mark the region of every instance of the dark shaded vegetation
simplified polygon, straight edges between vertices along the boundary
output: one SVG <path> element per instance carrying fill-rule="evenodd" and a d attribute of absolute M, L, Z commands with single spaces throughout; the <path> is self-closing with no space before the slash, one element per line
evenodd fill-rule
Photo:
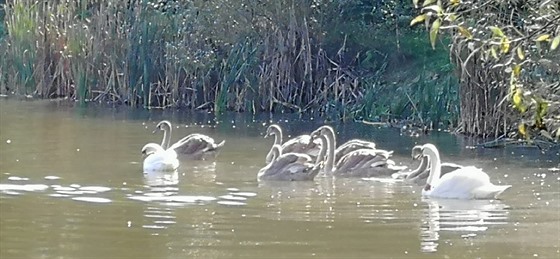
<path fill-rule="evenodd" d="M 14 0 L 7 5 L 5 23 L 9 35 L 1 41 L 2 56 L 0 85 L 2 93 L 31 95 L 42 98 L 66 97 L 84 102 L 112 103 L 157 108 L 173 107 L 212 110 L 217 113 L 227 110 L 251 112 L 268 111 L 302 112 L 326 115 L 331 119 L 407 120 L 451 126 L 456 124 L 458 114 L 456 82 L 450 74 L 451 68 L 445 52 L 431 50 L 421 29 L 410 29 L 408 23 L 413 11 L 407 1 L 280 1 L 276 2 L 246 1 L 77 1 L 46 1 Z"/>

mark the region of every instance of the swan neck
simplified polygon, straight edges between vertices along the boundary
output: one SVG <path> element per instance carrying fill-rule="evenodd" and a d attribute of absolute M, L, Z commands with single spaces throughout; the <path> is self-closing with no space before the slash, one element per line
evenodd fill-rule
<path fill-rule="evenodd" d="M 425 156 L 423 156 L 420 161 L 420 163 L 418 167 L 409 174 L 406 178 L 408 179 L 412 179 L 418 176 L 423 173 L 426 169 L 429 162 L 429 158 Z"/>
<path fill-rule="evenodd" d="M 328 146 L 328 141 L 326 137 L 324 136 L 320 136 L 321 145 L 320 148 L 319 153 L 316 159 L 316 164 L 318 164 L 324 161 L 325 160 L 325 156 L 327 153 Z"/>
<path fill-rule="evenodd" d="M 327 141 L 327 154 L 325 168 L 325 172 L 328 173 L 333 173 L 334 167 L 335 149 L 336 145 L 336 141 L 334 133 L 329 127 L 325 132 L 325 136 Z"/>
<path fill-rule="evenodd" d="M 275 145 L 274 147 L 273 145 L 272 151 L 271 149 L 272 155 L 271 164 L 276 161 L 281 154 L 281 147 L 279 145 Z"/>
<path fill-rule="evenodd" d="M 427 185 L 434 186 L 435 182 L 440 179 L 441 171 L 441 163 L 439 155 L 439 152 L 434 148 L 427 148 L 424 152 L 428 157 L 429 162 L 430 166 L 430 172 L 429 176 L 427 180 Z"/>
<path fill-rule="evenodd" d="M 162 143 L 161 145 L 163 149 L 167 149 L 168 148 L 170 143 L 171 133 L 172 130 L 170 126 L 171 125 L 165 124 L 164 123 L 162 128 L 164 132 Z"/>
<path fill-rule="evenodd" d="M 274 135 L 275 136 L 274 139 L 274 144 L 276 144 L 281 145 L 283 141 L 283 136 L 281 130 L 277 130 Z"/>

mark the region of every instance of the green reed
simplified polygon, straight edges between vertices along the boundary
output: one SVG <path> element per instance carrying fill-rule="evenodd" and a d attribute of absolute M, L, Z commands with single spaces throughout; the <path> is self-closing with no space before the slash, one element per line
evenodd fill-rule
<path fill-rule="evenodd" d="M 437 80 L 435 84 L 427 74 L 431 71 L 414 68 L 420 79 L 416 82 L 387 79 L 391 58 L 377 50 L 385 48 L 388 54 L 391 40 L 385 39 L 383 46 L 371 45 L 371 37 L 364 33 L 358 35 L 323 33 L 330 30 L 319 16 L 320 12 L 300 2 L 276 2 L 272 5 L 219 0 L 178 2 L 163 7 L 155 1 L 144 0 L 136 1 L 111 0 L 107 1 L 48 1 L 14 0 L 6 5 L 6 20 L 7 36 L 0 40 L 0 88 L 12 89 L 21 94 L 32 94 L 44 98 L 65 97 L 83 102 L 100 102 L 150 108 L 181 107 L 195 109 L 209 109 L 219 113 L 227 110 L 256 112 L 263 111 L 312 112 L 318 115 L 328 115 L 332 120 L 361 118 L 372 120 L 395 118 L 413 118 L 434 122 L 454 120 L 450 112 L 455 106 L 450 98 L 456 92 L 453 80 Z M 351 26 L 336 27 L 350 30 L 360 24 L 353 20 Z M 369 28 L 360 28 L 364 32 Z"/>

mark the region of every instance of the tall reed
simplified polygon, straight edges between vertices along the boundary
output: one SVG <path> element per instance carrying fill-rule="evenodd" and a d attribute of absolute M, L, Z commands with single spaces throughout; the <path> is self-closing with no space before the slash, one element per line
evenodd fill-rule
<path fill-rule="evenodd" d="M 105 1 L 84 0 L 78 1 L 59 0 L 53 1 L 13 0 L 6 4 L 6 27 L 9 35 L 0 40 L 0 86 L 8 92 L 33 95 L 43 98 L 69 98 L 83 102 L 97 102 L 151 108 L 178 107 L 196 109 L 208 109 L 218 113 L 228 110 L 257 112 L 266 111 L 307 112 L 343 120 L 356 118 L 373 119 L 415 116 L 440 122 L 452 105 L 448 97 L 455 85 L 443 84 L 431 88 L 427 79 L 422 86 L 393 84 L 385 79 L 388 66 L 392 61 L 374 45 L 364 32 L 377 28 L 366 24 L 358 36 L 348 33 L 333 34 L 330 30 L 353 27 L 358 22 L 354 19 L 345 27 L 330 27 L 332 14 L 340 13 L 336 4 L 326 1 L 319 6 L 305 1 L 279 1 L 268 3 L 223 0 L 163 1 L 142 0 L 138 1 L 113 0 Z M 429 111 L 432 104 L 446 111 L 438 113 Z M 390 37 L 384 37 L 383 44 L 393 44 Z"/>

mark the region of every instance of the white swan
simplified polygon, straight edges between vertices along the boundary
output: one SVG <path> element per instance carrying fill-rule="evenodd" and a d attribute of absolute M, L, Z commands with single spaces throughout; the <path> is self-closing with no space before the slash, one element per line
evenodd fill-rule
<path fill-rule="evenodd" d="M 327 147 L 326 150 L 327 151 L 324 170 L 326 174 L 331 174 L 340 177 L 358 177 L 362 178 L 379 177 L 390 177 L 395 173 L 405 168 L 402 167 L 397 167 L 393 161 L 389 159 L 392 152 L 376 149 L 364 148 L 355 150 L 343 155 L 337 162 L 335 152 L 336 138 L 332 127 L 326 125 L 319 128 L 310 135 L 314 139 L 322 135 L 326 140 Z"/>
<path fill-rule="evenodd" d="M 422 154 L 429 157 L 430 165 L 430 172 L 427 183 L 422 191 L 423 196 L 441 198 L 464 199 L 490 199 L 495 198 L 507 189 L 512 185 L 495 185 L 491 183 L 488 175 L 480 169 L 473 166 L 466 166 L 446 174 L 440 177 L 441 173 L 441 164 L 438 149 L 432 144 L 426 144 L 422 146 Z"/>
<path fill-rule="evenodd" d="M 165 149 L 173 149 L 182 157 L 194 160 L 204 160 L 216 157 L 225 143 L 225 141 L 216 144 L 214 139 L 206 135 L 197 133 L 191 134 L 184 137 L 169 147 L 171 137 L 172 129 L 171 123 L 167 120 L 163 120 L 156 125 L 156 127 L 164 132 L 161 146 Z"/>
<path fill-rule="evenodd" d="M 145 173 L 152 172 L 171 172 L 175 170 L 179 167 L 179 163 L 176 152 L 172 149 L 165 150 L 159 145 L 155 143 L 147 143 L 142 149 L 142 154 L 144 158 L 143 165 L 143 170 Z"/>
<path fill-rule="evenodd" d="M 282 130 L 280 126 L 276 124 L 272 124 L 267 127 L 265 138 L 274 135 L 274 145 L 281 145 L 282 153 L 300 153 L 310 155 L 314 159 L 316 158 L 319 152 L 320 148 L 320 142 L 316 141 L 311 141 L 310 135 L 304 134 L 290 139 L 283 144 L 283 134 Z M 272 159 L 272 147 L 266 157 L 265 162 L 269 164 Z"/>

